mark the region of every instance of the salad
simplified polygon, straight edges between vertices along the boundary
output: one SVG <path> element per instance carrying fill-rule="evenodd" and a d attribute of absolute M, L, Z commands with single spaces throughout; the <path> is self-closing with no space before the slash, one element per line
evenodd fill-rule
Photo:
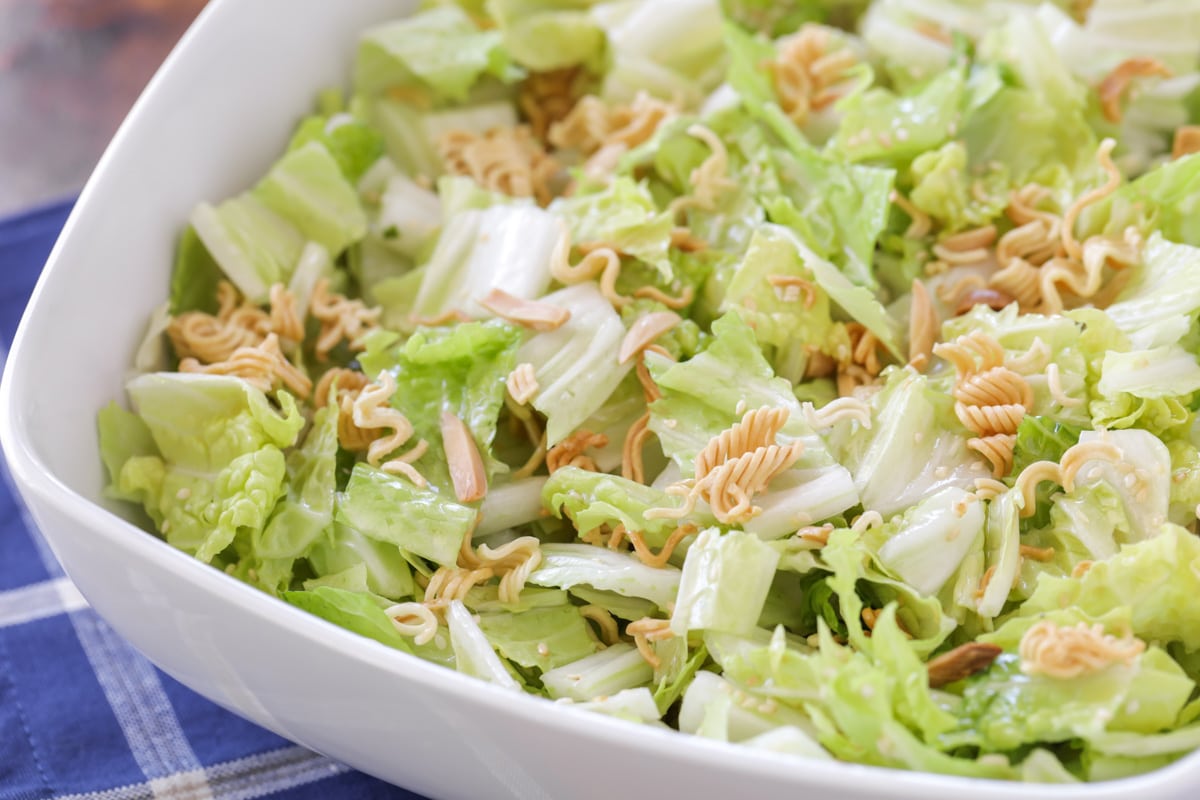
<path fill-rule="evenodd" d="M 466 0 L 436 4 L 361 33 L 349 91 L 324 90 L 274 165 L 244 194 L 198 204 L 182 229 L 166 302 L 151 320 L 127 394 L 98 413 L 110 496 L 138 505 L 148 529 L 206 564 L 360 635 L 489 682 L 632 721 L 795 756 L 996 779 L 1054 782 L 1108 780 L 1156 769 L 1200 747 L 1200 538 L 1200 324 L 1200 2 L 960 0 L 670 0 Z"/>

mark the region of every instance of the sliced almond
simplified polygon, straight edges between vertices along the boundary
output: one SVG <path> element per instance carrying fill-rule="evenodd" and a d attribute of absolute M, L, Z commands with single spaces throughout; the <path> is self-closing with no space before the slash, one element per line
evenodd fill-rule
<path fill-rule="evenodd" d="M 959 299 L 955 311 L 956 315 L 961 315 L 967 313 L 977 305 L 985 305 L 994 310 L 999 310 L 1016 301 L 1008 294 L 998 289 L 992 288 L 979 288 L 970 290 Z"/>
<path fill-rule="evenodd" d="M 926 665 L 929 677 L 929 687 L 939 688 L 966 678 L 988 668 L 1003 651 L 998 645 L 976 642 L 972 642 L 960 646 L 929 661 Z"/>
<path fill-rule="evenodd" d="M 551 331 L 560 327 L 570 319 L 570 310 L 552 304 L 526 300 L 516 297 L 500 289 L 493 289 L 485 297 L 478 301 L 481 306 L 507 321 L 541 332 Z"/>
<path fill-rule="evenodd" d="M 922 371 L 932 358 L 933 350 L 940 328 L 938 316 L 925 285 L 919 280 L 914 279 L 911 291 L 912 300 L 910 312 L 909 341 L 909 363 Z"/>
<path fill-rule="evenodd" d="M 443 412 L 440 427 L 451 478 L 457 499 L 463 503 L 472 502 L 483 498 L 487 491 L 487 480 L 481 456 L 469 430 L 459 418 L 450 412 Z"/>
<path fill-rule="evenodd" d="M 682 322 L 681 316 L 671 311 L 660 311 L 651 313 L 641 317 L 632 325 L 621 343 L 618 354 L 618 360 L 620 364 L 625 364 L 650 345 L 660 336 L 673 328 Z"/>
<path fill-rule="evenodd" d="M 1200 125 L 1184 125 L 1176 129 L 1173 141 L 1172 158 L 1177 159 L 1193 153 L 1200 152 Z"/>

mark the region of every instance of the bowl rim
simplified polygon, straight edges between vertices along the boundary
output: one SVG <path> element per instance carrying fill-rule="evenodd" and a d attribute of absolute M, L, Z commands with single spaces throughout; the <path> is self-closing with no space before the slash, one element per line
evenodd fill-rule
<path fill-rule="evenodd" d="M 519 723 L 543 726 L 571 736 L 634 747 L 651 757 L 679 762 L 706 759 L 752 782 L 755 774 L 767 773 L 800 789 L 863 789 L 887 798 L 920 794 L 933 800 L 959 800 L 966 793 L 997 800 L 1021 794 L 1046 798 L 1119 798 L 1140 792 L 1153 797 L 1172 789 L 1178 791 L 1200 775 L 1200 751 L 1188 754 L 1167 766 L 1141 775 L 1104 782 L 1062 785 L 1021 783 L 902 770 L 833 760 L 804 759 L 628 722 L 525 693 L 519 694 L 375 642 L 290 605 L 197 560 L 68 486 L 39 455 L 19 410 L 32 407 L 26 400 L 36 388 L 38 343 L 30 336 L 31 321 L 47 315 L 46 288 L 69 280 L 72 271 L 83 267 L 62 254 L 78 235 L 79 220 L 104 213 L 98 200 L 131 134 L 170 93 L 173 66 L 192 57 L 196 42 L 214 37 L 236 17 L 236 0 L 212 0 L 199 14 L 135 102 L 80 193 L 34 287 L 8 353 L 0 383 L 0 445 L 22 501 L 34 508 L 50 507 L 103 538 L 106 543 L 197 588 L 235 598 L 239 606 L 266 624 L 277 624 L 316 647 L 335 647 L 349 659 L 390 670 L 395 676 L 435 692 L 453 693 Z M 53 546 L 54 533 L 44 534 Z"/>

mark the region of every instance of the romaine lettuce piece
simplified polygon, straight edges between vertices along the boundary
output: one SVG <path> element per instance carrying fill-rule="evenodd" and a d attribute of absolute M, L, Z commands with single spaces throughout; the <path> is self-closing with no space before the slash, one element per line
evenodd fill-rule
<path fill-rule="evenodd" d="M 1155 232 L 1145 241 L 1138 266 L 1132 267 L 1133 276 L 1116 300 L 1104 311 L 1128 337 L 1134 349 L 1147 349 L 1175 344 L 1195 325 L 1195 317 L 1200 308 L 1200 249 L 1189 245 L 1170 242 L 1161 233 Z"/>
<path fill-rule="evenodd" d="M 872 398 L 872 428 L 845 443 L 840 459 L 851 471 L 864 508 L 877 511 L 886 517 L 909 507 L 942 488 L 953 486 L 969 490 L 974 488 L 974 480 L 984 475 L 976 466 L 979 458 L 965 447 L 965 436 L 952 409 L 953 398 L 932 384 L 931 379 L 909 370 L 898 370 L 889 377 L 884 389 Z"/>
<path fill-rule="evenodd" d="M 443 164 L 436 145 L 442 136 L 451 131 L 463 131 L 480 135 L 493 128 L 511 128 L 517 124 L 517 116 L 513 104 L 508 101 L 486 102 L 468 106 L 437 110 L 423 110 L 399 99 L 385 95 L 371 98 L 360 98 L 361 114 L 384 135 L 388 156 L 403 172 L 416 178 L 435 179 L 444 172 Z"/>
<path fill-rule="evenodd" d="M 217 296 L 217 287 L 223 276 L 222 271 L 191 224 L 185 227 L 177 245 L 175 259 L 172 271 L 169 310 L 172 315 L 178 315 L 188 311 L 196 310 L 214 314 L 218 311 Z"/>
<path fill-rule="evenodd" d="M 688 551 L 680 579 L 679 589 L 671 619 L 671 629 L 680 637 L 692 630 L 714 630 L 741 633 L 754 629 L 763 608 L 779 558 L 779 553 L 751 534 L 735 531 L 723 534 L 715 527 L 701 532 Z"/>
<path fill-rule="evenodd" d="M 984 504 L 961 488 L 948 487 L 937 492 L 890 521 L 881 535 L 886 537 L 877 554 L 880 564 L 925 595 L 936 595 L 958 568 L 975 539 L 983 532 L 986 515 Z"/>
<path fill-rule="evenodd" d="M 327 586 L 322 586 L 310 591 L 288 591 L 281 594 L 282 599 L 291 604 L 343 628 L 399 650 L 413 652 L 409 640 L 396 630 L 391 620 L 370 595 Z"/>
<path fill-rule="evenodd" d="M 649 427 L 657 436 L 665 452 L 689 478 L 694 470 L 694 458 L 712 438 L 738 421 L 742 415 L 738 410 L 765 407 L 790 409 L 791 415 L 782 432 L 782 436 L 805 440 L 805 450 L 797 467 L 829 467 L 833 462 L 822 441 L 804 421 L 800 406 L 787 379 L 776 377 L 762 354 L 752 329 L 735 313 L 729 313 L 712 323 L 713 338 L 707 349 L 686 361 L 678 363 L 654 353 L 646 353 L 645 360 L 652 376 L 664 396 L 652 404 Z"/>
<path fill-rule="evenodd" d="M 768 349 L 768 356 L 775 371 L 795 383 L 803 379 L 810 356 L 809 347 L 828 353 L 834 326 L 830 313 L 829 295 L 817 286 L 810 268 L 802 261 L 792 238 L 775 226 L 762 226 L 756 230 L 744 256 L 728 280 L 719 308 L 720 313 L 735 311 L 752 328 L 760 345 Z M 810 282 L 812 295 L 798 300 L 783 300 L 770 280 L 770 276 L 790 277 Z"/>
<path fill-rule="evenodd" d="M 465 12 L 455 6 L 449 5 L 429 9 L 405 18 L 367 29 L 361 36 L 356 60 L 354 81 L 357 90 L 371 94 L 391 89 L 410 89 L 416 97 L 426 96 L 426 102 L 464 102 L 470 89 L 485 75 L 507 82 L 515 81 L 523 73 L 510 62 L 499 31 L 481 31 Z"/>
<path fill-rule="evenodd" d="M 610 58 L 603 88 L 604 99 L 621 102 L 631 100 L 638 91 L 645 90 L 657 96 L 679 99 L 686 106 L 698 105 L 700 99 L 719 82 L 724 68 L 723 21 L 718 0 L 682 0 L 665 4 L 652 0 L 612 0 L 592 7 L 591 17 L 606 34 Z"/>
<path fill-rule="evenodd" d="M 605 35 L 586 10 L 599 0 L 488 0 L 486 7 L 502 33 L 504 45 L 516 63 L 531 70 L 544 71 L 566 68 L 578 64 L 590 65 L 598 62 L 604 51 L 606 40 Z"/>
<path fill-rule="evenodd" d="M 768 733 L 781 724 L 798 730 L 804 735 L 815 736 L 815 727 L 801 711 L 744 693 L 739 696 L 746 699 L 740 702 L 734 700 L 734 694 L 738 689 L 737 685 L 713 673 L 700 671 L 684 693 L 679 716 L 679 729 L 683 732 L 728 742 L 743 742 Z"/>
<path fill-rule="evenodd" d="M 486 681 L 507 689 L 517 690 L 521 688 L 496 653 L 472 615 L 460 601 L 452 599 L 446 611 L 446 619 L 449 630 L 451 645 L 454 651 L 456 669 L 460 672 Z"/>
<path fill-rule="evenodd" d="M 925 595 L 905 582 L 894 578 L 878 565 L 878 559 L 862 535 L 848 529 L 834 530 L 821 554 L 822 560 L 833 575 L 827 579 L 828 588 L 836 595 L 836 608 L 840 613 L 841 623 L 851 644 L 866 652 L 871 652 L 874 630 L 868 636 L 863 617 L 864 608 L 871 607 L 880 614 L 889 604 L 896 603 L 895 619 L 911 639 L 909 646 L 922 657 L 926 657 L 941 645 L 958 624 L 944 612 L 938 598 Z M 833 598 L 826 601 L 833 609 Z M 818 625 L 826 625 L 822 618 Z"/>
<path fill-rule="evenodd" d="M 767 541 L 778 539 L 794 532 L 801 527 L 835 517 L 860 504 L 861 498 L 850 473 L 842 466 L 836 464 L 825 468 L 789 470 L 772 481 L 769 492 L 756 498 L 755 503 L 762 511 L 741 525 L 743 530 Z"/>
<path fill-rule="evenodd" d="M 410 567 L 398 545 L 366 535 L 353 527 L 337 522 L 336 510 L 334 524 L 307 552 L 306 557 L 317 576 L 331 576 L 353 569 L 361 569 L 365 572 L 366 589 L 376 595 L 396 602 L 414 595 L 414 584 Z"/>
<path fill-rule="evenodd" d="M 413 305 L 413 312 L 417 318 L 435 318 L 455 309 L 478 319 L 491 315 L 477 303 L 493 289 L 498 288 L 523 299 L 535 299 L 543 295 L 551 283 L 550 268 L 551 256 L 561 234 L 560 223 L 553 215 L 532 205 L 512 204 L 495 206 L 482 210 L 466 210 L 448 219 L 427 264 L 421 286 Z"/>
<path fill-rule="evenodd" d="M 1043 576 L 1032 595 L 1015 613 L 1021 618 L 1071 606 L 1096 618 L 1120 606 L 1131 608 L 1131 632 L 1140 638 L 1161 643 L 1180 642 L 1188 652 L 1200 648 L 1200 631 L 1177 609 L 1186 608 L 1200 590 L 1200 539 L 1182 528 L 1168 523 L 1152 538 L 1126 546 L 1109 559 L 1095 562 L 1080 578 Z"/>
<path fill-rule="evenodd" d="M 252 195 L 289 222 L 308 240 L 316 241 L 332 254 L 338 254 L 366 234 L 367 221 L 353 184 L 344 175 L 337 161 L 324 145 L 316 141 L 311 141 L 283 156 L 252 191 Z M 293 261 L 283 277 L 288 278 L 295 265 Z"/>
<path fill-rule="evenodd" d="M 600 190 L 558 199 L 547 210 L 565 220 L 570 229 L 572 242 L 603 242 L 620 252 L 638 259 L 657 270 L 665 281 L 673 276 L 668 254 L 674 221 L 670 212 L 659 212 L 645 185 L 636 183 L 628 177 L 618 176 Z"/>
<path fill-rule="evenodd" d="M 336 520 L 371 538 L 394 545 L 407 552 L 430 560 L 440 565 L 455 566 L 462 541 L 475 522 L 478 513 L 473 509 L 459 504 L 430 488 L 419 488 L 405 478 L 391 475 L 364 463 L 355 466 L 345 490 L 337 503 Z"/>
<path fill-rule="evenodd" d="M 542 516 L 542 491 L 548 481 L 547 477 L 536 476 L 490 487 L 481 504 L 479 525 L 475 532 L 477 537 L 483 538 L 495 533 L 536 521 Z"/>
<path fill-rule="evenodd" d="M 251 554 L 258 563 L 259 585 L 278 591 L 290 584 L 293 560 L 303 556 L 313 544 L 332 524 L 336 489 L 336 460 L 338 448 L 336 406 L 327 406 L 316 412 L 313 422 L 302 444 L 287 455 L 287 495 L 275 510 L 264 529 L 251 536 Z"/>
<path fill-rule="evenodd" d="M 522 333 L 516 326 L 497 320 L 465 323 L 446 328 L 421 328 L 402 344 L 395 344 L 395 336 L 383 332 L 366 342 L 367 350 L 359 358 L 364 370 L 373 377 L 386 370 L 393 374 L 400 389 L 392 397 L 391 404 L 403 413 L 414 428 L 413 444 L 422 439 L 429 443 L 429 450 L 416 462 L 418 470 L 433 484 L 448 492 L 451 483 L 442 445 L 441 420 L 443 412 L 450 412 L 466 424 L 482 457 L 489 478 L 508 469 L 492 452 L 497 420 L 504 401 L 505 379 L 515 366 L 517 349 Z"/>
<path fill-rule="evenodd" d="M 191 213 L 190 224 L 200 242 L 219 266 L 222 272 L 249 301 L 259 303 L 267 301 L 270 285 L 288 280 L 304 246 L 304 238 L 287 219 L 274 211 L 251 193 L 244 193 L 228 200 L 215 207 L 206 203 L 199 204 Z"/>
<path fill-rule="evenodd" d="M 612 475 L 584 470 L 570 465 L 556 470 L 545 483 L 541 496 L 544 506 L 557 516 L 567 513 L 579 532 L 585 533 L 606 524 L 613 528 L 619 523 L 629 531 L 642 531 L 650 545 L 660 546 L 680 521 L 656 517 L 646 519 L 645 512 L 654 508 L 676 508 L 681 504 L 679 499 L 660 490 Z"/>
<path fill-rule="evenodd" d="M 384 155 L 385 147 L 382 135 L 363 121 L 345 113 L 340 113 L 330 116 L 311 116 L 301 122 L 288 145 L 288 151 L 299 149 L 311 142 L 316 142 L 324 146 L 337 163 L 346 179 L 355 186 L 370 169 Z"/>
<path fill-rule="evenodd" d="M 999 161 L 988 165 L 982 176 L 977 176 L 969 169 L 967 149 L 963 141 L 949 141 L 938 149 L 930 149 L 915 157 L 911 166 L 911 178 L 913 185 L 908 197 L 914 205 L 939 223 L 944 231 L 952 232 L 987 224 L 1000 215 L 1009 202 L 1009 184 L 1007 168 Z"/>
<path fill-rule="evenodd" d="M 603 405 L 634 366 L 631 361 L 621 365 L 616 357 L 626 329 L 616 312 L 593 282 L 574 285 L 543 297 L 540 301 L 567 309 L 571 318 L 556 330 L 538 333 L 528 339 L 518 351 L 515 363 L 531 363 L 540 389 L 531 405 L 547 417 L 547 446 L 551 447 L 574 431 Z"/>
<path fill-rule="evenodd" d="M 539 586 L 552 586 L 567 589 L 582 584 L 598 589 L 615 592 L 623 596 L 650 600 L 665 609 L 677 596 L 681 579 L 681 571 L 671 566 L 656 568 L 645 565 L 636 556 L 585 544 L 542 544 L 543 559 L 540 567 L 530 575 L 528 583 Z"/>
<path fill-rule="evenodd" d="M 433 192 L 418 185 L 408 177 L 398 172 L 388 179 L 380 196 L 378 213 L 372 223 L 372 231 L 383 245 L 411 258 L 419 258 L 437 236 L 442 226 L 442 204 Z M 368 280 L 366 285 L 374 285 L 376 280 Z"/>
<path fill-rule="evenodd" d="M 126 386 L 134 408 L 148 429 L 159 454 L 134 456 L 125 462 L 115 483 L 122 496 L 141 496 L 147 512 L 170 543 L 209 563 L 240 535 L 251 537 L 264 526 L 278 499 L 284 494 L 285 464 L 282 449 L 293 444 L 304 421 L 289 394 L 279 392 L 283 413 L 277 412 L 262 392 L 238 378 L 190 373 L 154 373 L 137 377 Z"/>
<path fill-rule="evenodd" d="M 106 495 L 115 499 L 141 503 L 144 497 L 138 492 L 127 494 L 122 491 L 119 483 L 122 467 L 134 458 L 158 456 L 158 451 L 149 428 L 138 415 L 123 409 L 114 400 L 98 412 L 97 424 L 100 454 L 110 481 L 105 490 Z"/>
<path fill-rule="evenodd" d="M 839 104 L 843 117 L 836 135 L 830 144 L 833 153 L 852 162 L 871 160 L 902 164 L 927 151 L 934 150 L 952 137 L 961 126 L 967 87 L 966 72 L 964 68 L 949 68 L 932 77 L 927 83 L 901 94 L 877 87 L 852 94 Z"/>
<path fill-rule="evenodd" d="M 647 686 L 653 678 L 653 670 L 636 648 L 629 644 L 617 643 L 594 654 L 545 672 L 541 676 L 543 684 L 551 698 L 565 698 L 586 702 L 605 696 L 611 696 L 624 690 Z"/>
<path fill-rule="evenodd" d="M 480 614 L 478 625 L 491 644 L 506 658 L 520 666 L 547 671 L 595 653 L 597 646 L 588 629 L 588 625 L 575 606 L 561 605 L 552 607 L 536 608 L 518 613 L 502 613 Z"/>

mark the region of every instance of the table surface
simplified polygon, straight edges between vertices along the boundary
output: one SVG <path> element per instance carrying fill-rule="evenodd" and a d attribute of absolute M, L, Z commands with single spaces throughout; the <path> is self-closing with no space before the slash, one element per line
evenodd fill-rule
<path fill-rule="evenodd" d="M 77 193 L 138 94 L 207 0 L 0 0 L 0 217 Z"/>

